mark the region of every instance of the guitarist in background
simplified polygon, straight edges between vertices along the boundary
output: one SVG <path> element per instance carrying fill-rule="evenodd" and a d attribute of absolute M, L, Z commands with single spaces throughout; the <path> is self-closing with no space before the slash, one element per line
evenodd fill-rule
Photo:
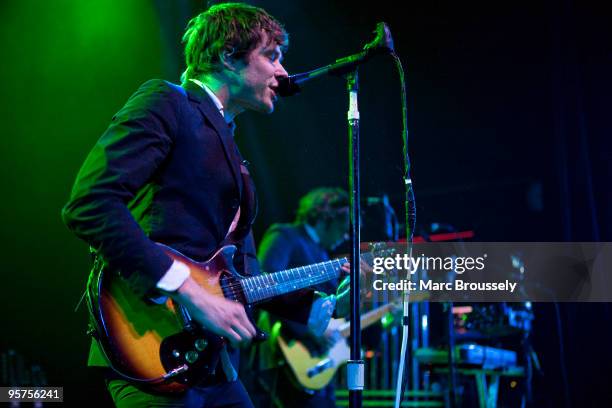
<path fill-rule="evenodd" d="M 346 240 L 349 218 L 349 203 L 348 194 L 340 188 L 317 188 L 308 193 L 300 199 L 295 222 L 291 224 L 276 224 L 270 227 L 265 234 L 260 245 L 258 254 L 263 270 L 271 272 L 296 267 L 329 259 L 329 252 Z M 318 391 L 306 390 L 295 385 L 283 370 L 280 352 L 273 339 L 257 347 L 259 372 L 251 372 L 251 377 L 247 383 L 258 407 L 335 407 L 335 400 L 333 383 Z M 323 336 L 316 336 L 304 326 L 280 318 L 282 325 L 281 334 L 288 340 L 296 339 L 307 345 L 313 354 L 323 354 L 337 339 L 337 333 L 331 323 Z M 316 290 L 326 294 L 342 293 L 338 298 L 338 316 L 348 314 L 348 287 L 348 277 L 342 282 L 332 280 L 315 286 Z M 280 317 L 262 312 L 259 319 L 259 326 L 271 328 Z"/>
<path fill-rule="evenodd" d="M 111 124 L 94 146 L 78 174 L 71 196 L 62 213 L 64 223 L 95 250 L 97 264 L 125 279 L 135 293 L 151 299 L 164 295 L 183 305 L 198 324 L 229 341 L 230 345 L 223 349 L 213 383 L 192 387 L 181 395 L 158 395 L 134 385 L 108 369 L 107 386 L 116 405 L 122 407 L 161 405 L 175 407 L 251 407 L 250 398 L 236 375 L 238 348 L 250 342 L 257 333 L 242 305 L 210 294 L 197 284 L 186 265 L 169 257 L 155 242 L 163 243 L 198 261 L 205 261 L 222 245 L 233 243 L 239 248 L 235 258 L 237 271 L 248 276 L 259 273 L 250 229 L 257 209 L 254 185 L 233 137 L 235 116 L 247 109 L 270 114 L 274 108 L 279 80 L 288 75 L 280 61 L 288 44 L 287 34 L 279 22 L 262 9 L 239 3 L 227 3 L 213 6 L 190 21 L 184 36 L 186 69 L 180 86 L 160 79 L 144 83 L 113 118 Z M 315 333 L 324 331 L 333 310 L 333 301 L 322 298 L 315 299 L 313 291 L 283 297 L 267 304 L 270 309 L 284 317 L 304 323 Z M 96 366 L 109 365 L 94 339 L 88 364 Z"/>

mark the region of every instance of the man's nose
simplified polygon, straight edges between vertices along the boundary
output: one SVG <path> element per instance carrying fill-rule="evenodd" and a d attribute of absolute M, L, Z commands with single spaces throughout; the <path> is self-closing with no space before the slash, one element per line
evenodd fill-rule
<path fill-rule="evenodd" d="M 275 74 L 276 77 L 287 77 L 289 76 L 283 65 L 279 63 L 276 71 Z"/>

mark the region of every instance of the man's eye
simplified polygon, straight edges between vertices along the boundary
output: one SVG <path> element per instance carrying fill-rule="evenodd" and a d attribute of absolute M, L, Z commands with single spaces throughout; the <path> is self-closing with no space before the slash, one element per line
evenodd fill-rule
<path fill-rule="evenodd" d="M 280 54 L 276 52 L 273 52 L 269 54 L 268 58 L 273 62 L 274 62 L 280 58 Z"/>

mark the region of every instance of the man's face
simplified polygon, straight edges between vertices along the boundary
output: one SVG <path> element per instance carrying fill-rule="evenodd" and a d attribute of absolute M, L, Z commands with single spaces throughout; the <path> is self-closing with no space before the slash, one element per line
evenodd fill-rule
<path fill-rule="evenodd" d="M 326 249 L 330 250 L 334 249 L 347 239 L 348 225 L 349 221 L 348 212 L 344 213 L 338 214 L 326 223 L 323 232 L 320 237 L 321 243 Z"/>
<path fill-rule="evenodd" d="M 247 55 L 244 63 L 240 64 L 237 72 L 239 79 L 238 91 L 235 97 L 236 103 L 242 108 L 270 114 L 274 109 L 274 104 L 278 97 L 276 92 L 279 78 L 288 76 L 288 75 L 281 63 L 282 59 L 282 52 L 279 46 L 274 42 L 268 41 L 267 35 L 264 35 L 260 44 Z"/>

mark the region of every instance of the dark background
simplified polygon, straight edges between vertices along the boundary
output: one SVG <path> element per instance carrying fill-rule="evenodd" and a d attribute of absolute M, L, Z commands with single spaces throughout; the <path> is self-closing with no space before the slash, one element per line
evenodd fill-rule
<path fill-rule="evenodd" d="M 290 2 L 253 1 L 284 22 L 292 38 L 285 65 L 290 73 L 312 69 L 359 50 L 370 38 L 376 22 L 385 20 L 390 26 L 406 71 L 412 174 L 416 193 L 419 229 L 433 222 L 443 222 L 474 231 L 476 241 L 609 241 L 612 233 L 610 120 L 612 55 L 610 14 L 597 1 L 431 2 L 402 2 L 402 10 L 393 2 L 360 3 L 299 0 Z M 179 41 L 188 18 L 206 6 L 202 1 L 99 0 L 83 2 L 60 0 L 46 3 L 29 0 L 2 2 L 0 23 L 3 137 L 1 156 L 3 305 L 0 347 L 15 349 L 29 361 L 41 364 L 53 385 L 64 385 L 67 400 L 77 401 L 96 387 L 84 365 L 88 347 L 85 310 L 73 311 L 86 280 L 89 263 L 86 245 L 73 237 L 61 223 L 59 215 L 80 164 L 113 115 L 140 84 L 153 76 L 177 82 L 183 66 Z M 280 101 L 272 117 L 246 113 L 238 118 L 237 140 L 257 182 L 261 210 L 254 230 L 258 238 L 270 223 L 292 220 L 298 198 L 314 186 L 347 186 L 346 96 L 342 79 L 328 77 L 309 84 L 300 96 Z M 562 343 L 553 305 L 537 304 L 534 339 L 543 367 L 543 375 L 536 374 L 536 406 L 602 406 L 611 401 L 612 334 L 609 304 L 563 304 L 560 308 Z M 402 185 L 401 122 L 399 80 L 391 59 L 379 58 L 360 69 L 360 101 L 362 142 L 362 192 L 364 196 L 388 194 L 395 209 L 401 214 Z"/>

